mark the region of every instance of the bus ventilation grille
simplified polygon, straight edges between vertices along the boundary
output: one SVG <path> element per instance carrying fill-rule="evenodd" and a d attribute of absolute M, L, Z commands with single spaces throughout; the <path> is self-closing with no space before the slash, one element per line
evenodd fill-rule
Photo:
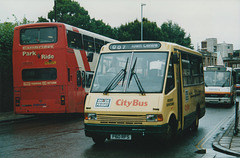
<path fill-rule="evenodd" d="M 108 124 L 113 124 L 130 125 L 140 125 L 144 123 L 142 122 L 146 122 L 146 116 L 144 115 L 97 115 L 98 122 L 99 121 L 101 122 L 99 123 Z"/>

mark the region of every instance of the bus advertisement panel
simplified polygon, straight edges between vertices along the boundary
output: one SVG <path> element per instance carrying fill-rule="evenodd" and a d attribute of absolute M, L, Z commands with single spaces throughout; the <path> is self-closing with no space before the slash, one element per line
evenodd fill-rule
<path fill-rule="evenodd" d="M 204 117 L 205 111 L 205 103 L 202 58 L 201 54 L 187 48 L 172 43 L 149 41 L 137 42 L 130 42 L 112 43 L 104 46 L 101 51 L 95 74 L 89 95 L 87 97 L 85 105 L 85 132 L 86 136 L 92 137 L 95 143 L 102 143 L 107 139 L 131 140 L 137 137 L 149 136 L 172 137 L 179 131 L 189 128 L 193 130 L 197 130 L 200 117 Z"/>
<path fill-rule="evenodd" d="M 91 82 L 101 46 L 109 42 L 117 41 L 112 39 L 62 23 L 37 23 L 18 26 L 14 28 L 13 53 L 13 68 L 14 90 L 14 110 L 16 114 L 35 114 L 58 113 L 83 113 L 85 97 L 89 90 Z"/>

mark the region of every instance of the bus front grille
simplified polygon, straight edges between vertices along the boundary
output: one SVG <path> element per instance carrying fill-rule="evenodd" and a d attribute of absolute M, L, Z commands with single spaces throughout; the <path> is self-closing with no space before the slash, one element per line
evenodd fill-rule
<path fill-rule="evenodd" d="M 146 122 L 146 116 L 144 115 L 103 115 L 99 114 L 98 116 L 97 114 L 97 120 L 101 122 L 99 123 L 108 124 L 115 124 L 132 125 L 139 125 L 144 123 L 142 122 Z"/>

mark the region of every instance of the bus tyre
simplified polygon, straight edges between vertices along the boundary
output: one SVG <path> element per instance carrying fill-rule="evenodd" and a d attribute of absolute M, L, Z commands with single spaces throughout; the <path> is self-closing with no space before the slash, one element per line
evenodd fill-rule
<path fill-rule="evenodd" d="M 169 122 L 168 124 L 167 131 L 167 139 L 171 140 L 172 139 L 176 136 L 177 130 L 177 126 L 176 119 L 172 117 Z"/>
<path fill-rule="evenodd" d="M 98 145 L 99 144 L 103 144 L 105 142 L 106 138 L 101 136 L 94 136 L 93 138 L 92 136 L 92 141 L 93 139 L 94 143 Z"/>
<path fill-rule="evenodd" d="M 193 123 L 191 127 L 192 131 L 194 131 L 194 132 L 198 130 L 199 122 L 199 112 L 197 111 L 196 113 L 196 117 L 194 122 Z"/>

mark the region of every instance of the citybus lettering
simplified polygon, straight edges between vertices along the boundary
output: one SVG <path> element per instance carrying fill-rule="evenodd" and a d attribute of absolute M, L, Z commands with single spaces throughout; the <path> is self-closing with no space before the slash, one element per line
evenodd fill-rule
<path fill-rule="evenodd" d="M 122 99 L 118 99 L 116 102 L 116 105 L 119 106 L 127 106 L 125 107 L 134 106 L 148 106 L 148 102 L 146 101 L 140 101 L 136 99 L 134 99 L 131 101 L 126 100 Z"/>

